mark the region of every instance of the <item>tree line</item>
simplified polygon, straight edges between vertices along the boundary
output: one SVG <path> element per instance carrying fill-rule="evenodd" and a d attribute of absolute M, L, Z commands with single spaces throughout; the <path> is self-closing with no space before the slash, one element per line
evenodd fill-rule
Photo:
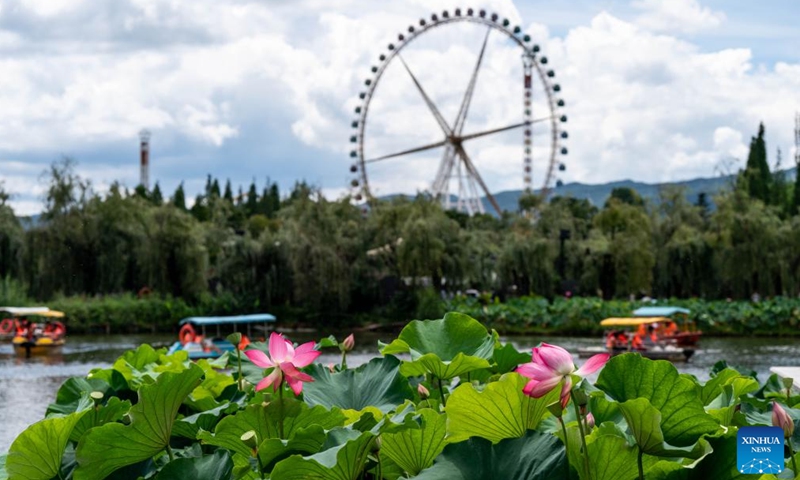
<path fill-rule="evenodd" d="M 26 226 L 15 216 L 5 192 L 0 192 L 0 277 L 18 282 L 31 298 L 44 302 L 57 296 L 94 296 L 130 292 L 163 294 L 195 301 L 206 295 L 228 294 L 251 310 L 290 309 L 307 320 L 325 322 L 366 312 L 404 319 L 444 295 L 472 289 L 506 295 L 582 295 L 609 298 L 647 295 L 660 297 L 747 298 L 754 294 L 796 296 L 800 291 L 800 186 L 767 165 L 763 126 L 753 139 L 747 164 L 729 188 L 710 199 L 689 200 L 679 188 L 664 188 L 656 201 L 647 202 L 631 189 L 616 189 L 604 205 L 597 207 L 582 199 L 555 197 L 531 211 L 507 212 L 500 217 L 446 211 L 428 197 L 400 198 L 363 207 L 344 199 L 334 201 L 324 198 L 318 189 L 301 182 L 283 196 L 274 182 L 234 193 L 229 180 L 222 189 L 219 180 L 209 175 L 205 190 L 189 205 L 182 185 L 167 199 L 157 184 L 150 192 L 141 186 L 130 192 L 118 184 L 101 194 L 75 172 L 72 160 L 55 162 L 48 171 L 44 210 L 38 223 Z M 520 205 L 536 203 L 522 197 Z"/>

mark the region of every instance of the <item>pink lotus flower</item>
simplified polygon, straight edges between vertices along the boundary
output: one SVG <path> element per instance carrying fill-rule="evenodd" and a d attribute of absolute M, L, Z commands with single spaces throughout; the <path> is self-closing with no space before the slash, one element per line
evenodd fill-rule
<path fill-rule="evenodd" d="M 561 347 L 542 343 L 540 347 L 533 348 L 532 362 L 521 365 L 515 370 L 520 374 L 531 379 L 523 389 L 523 393 L 534 398 L 540 398 L 556 387 L 562 380 L 564 381 L 561 392 L 561 403 L 564 408 L 569 400 L 572 383 L 571 375 L 585 376 L 598 370 L 607 362 L 610 357 L 608 353 L 599 354 L 592 357 L 580 368 L 576 370 L 571 354 Z"/>
<path fill-rule="evenodd" d="M 244 351 L 248 358 L 256 365 L 263 368 L 273 368 L 272 372 L 256 385 L 256 390 L 261 390 L 272 385 L 274 392 L 279 389 L 284 378 L 294 393 L 298 396 L 302 391 L 302 383 L 314 381 L 312 377 L 297 370 L 312 363 L 322 353 L 314 349 L 315 345 L 313 341 L 301 345 L 295 349 L 290 341 L 286 340 L 281 334 L 273 332 L 270 336 L 269 343 L 269 356 L 260 350 L 252 349 Z"/>
<path fill-rule="evenodd" d="M 794 421 L 782 407 L 777 402 L 773 402 L 772 421 L 773 426 L 777 426 L 783 429 L 785 437 L 788 438 L 792 436 L 794 432 Z"/>

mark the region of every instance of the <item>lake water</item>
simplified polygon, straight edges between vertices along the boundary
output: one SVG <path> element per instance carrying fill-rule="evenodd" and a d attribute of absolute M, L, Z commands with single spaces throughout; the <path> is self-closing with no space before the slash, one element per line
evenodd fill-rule
<path fill-rule="evenodd" d="M 94 367 L 108 367 L 120 354 L 143 343 L 149 343 L 155 346 L 166 346 L 174 339 L 172 335 L 114 335 L 110 336 L 70 336 L 60 353 L 29 359 L 20 358 L 15 355 L 11 346 L 7 344 L 0 345 L 0 452 L 6 452 L 16 436 L 30 424 L 42 419 L 48 404 L 54 401 L 56 391 L 65 379 L 72 376 L 83 376 Z M 710 367 L 719 360 L 726 359 L 731 365 L 756 371 L 760 380 L 766 379 L 770 366 L 800 366 L 800 340 L 781 338 L 706 338 L 701 341 L 701 347 L 689 363 L 677 365 L 680 371 L 692 374 L 703 380 L 707 380 Z M 578 348 L 602 345 L 602 339 L 594 338 L 518 336 L 508 338 L 519 350 L 527 350 L 543 341 L 562 346 L 573 352 Z M 348 365 L 353 366 L 361 364 L 377 355 L 377 340 L 388 342 L 395 337 L 391 334 L 361 333 L 356 336 L 356 349 L 348 357 Z M 337 363 L 341 358 L 335 349 L 327 349 L 318 361 L 324 364 Z M 312 334 L 288 334 L 293 341 L 302 342 L 317 338 Z"/>

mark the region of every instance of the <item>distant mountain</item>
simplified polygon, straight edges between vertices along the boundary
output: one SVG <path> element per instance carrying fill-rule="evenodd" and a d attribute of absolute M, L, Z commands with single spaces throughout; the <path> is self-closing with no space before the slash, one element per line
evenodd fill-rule
<path fill-rule="evenodd" d="M 552 189 L 552 195 L 556 196 L 570 197 L 589 200 L 595 206 L 602 207 L 614 188 L 628 187 L 634 190 L 646 200 L 657 203 L 660 190 L 669 186 L 675 186 L 685 189 L 686 198 L 692 203 L 696 203 L 700 193 L 705 193 L 708 201 L 711 202 L 713 195 L 725 188 L 732 186 L 735 179 L 735 175 L 707 178 L 701 178 L 683 181 L 651 184 L 629 180 L 618 181 L 601 184 L 568 183 Z M 496 193 L 495 198 L 502 209 L 512 211 L 518 209 L 518 200 L 523 190 L 515 190 Z"/>
<path fill-rule="evenodd" d="M 629 180 L 618 181 L 600 184 L 568 183 L 552 188 L 552 195 L 588 200 L 594 205 L 601 209 L 614 188 L 627 187 L 636 191 L 647 201 L 657 204 L 661 188 L 671 186 L 677 186 L 685 189 L 686 198 L 692 203 L 696 203 L 700 193 L 705 193 L 708 203 L 713 205 L 713 196 L 723 189 L 732 187 L 736 178 L 736 174 L 724 176 L 693 179 L 684 181 L 670 182 L 651 184 Z M 518 207 L 518 200 L 522 194 L 522 190 L 500 191 L 494 195 L 501 209 L 508 211 L 516 211 Z M 791 168 L 783 171 L 787 182 L 793 182 L 796 174 L 796 168 Z M 493 209 L 485 197 L 481 197 L 486 211 L 493 214 Z M 390 195 L 381 198 L 390 199 L 398 195 Z M 456 197 L 454 195 L 451 200 L 455 201 Z"/>

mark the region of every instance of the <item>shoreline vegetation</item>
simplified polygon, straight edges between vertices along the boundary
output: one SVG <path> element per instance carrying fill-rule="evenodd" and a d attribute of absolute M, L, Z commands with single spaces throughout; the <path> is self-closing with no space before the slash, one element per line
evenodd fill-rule
<path fill-rule="evenodd" d="M 503 303 L 498 298 L 487 295 L 476 297 L 459 296 L 443 301 L 431 290 L 425 296 L 422 318 L 439 318 L 447 311 L 460 312 L 475 318 L 487 328 L 496 330 L 499 334 L 588 336 L 601 334 L 600 321 L 605 318 L 630 316 L 633 309 L 648 305 L 670 305 L 691 309 L 688 319 L 708 336 L 800 336 L 800 299 L 781 297 L 752 301 L 717 301 L 670 299 L 653 302 L 602 299 L 589 297 L 558 298 L 551 300 L 538 297 L 507 298 Z M 50 308 L 65 312 L 67 326 L 71 334 L 119 334 L 143 332 L 161 333 L 176 332 L 179 320 L 192 316 L 207 316 L 252 313 L 261 309 L 238 303 L 232 295 L 204 296 L 196 303 L 191 304 L 180 298 L 163 297 L 153 294 L 139 298 L 130 294 L 88 298 L 80 297 L 58 298 L 47 303 Z M 268 311 L 278 317 L 277 327 L 283 331 L 320 331 L 347 328 L 354 330 L 399 330 L 403 324 L 377 314 L 362 314 L 332 318 L 331 323 L 318 322 L 289 307 L 279 307 Z M 38 303 L 27 299 L 20 306 L 31 306 Z M 10 303 L 0 294 L 0 303 Z"/>

